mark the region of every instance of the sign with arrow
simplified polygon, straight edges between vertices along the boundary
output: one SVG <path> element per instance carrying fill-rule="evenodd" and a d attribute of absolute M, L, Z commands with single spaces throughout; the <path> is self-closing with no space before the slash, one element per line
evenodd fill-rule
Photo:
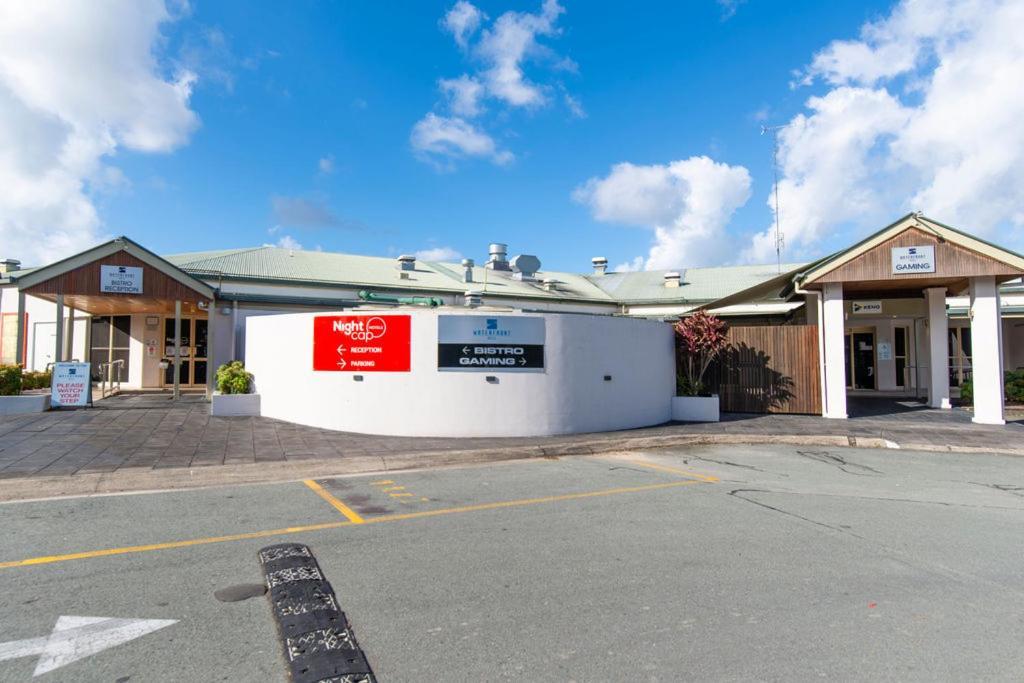
<path fill-rule="evenodd" d="M 0 661 L 33 656 L 39 656 L 32 676 L 38 676 L 176 623 L 176 620 L 158 619 L 142 619 L 76 616 L 59 616 L 50 635 L 0 643 Z"/>
<path fill-rule="evenodd" d="M 407 315 L 349 315 L 345 316 L 318 316 L 314 318 L 313 353 L 313 367 L 314 371 L 373 372 L 409 372 L 410 365 L 411 318 Z"/>
<path fill-rule="evenodd" d="M 545 322 L 543 318 L 526 316 L 499 316 L 443 315 L 438 317 L 438 369 L 442 371 L 531 372 L 543 372 L 545 368 Z"/>

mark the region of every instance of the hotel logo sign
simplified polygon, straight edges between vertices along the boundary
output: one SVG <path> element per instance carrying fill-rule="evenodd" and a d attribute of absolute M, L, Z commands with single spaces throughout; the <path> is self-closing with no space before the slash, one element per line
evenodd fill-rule
<path fill-rule="evenodd" d="M 100 265 L 100 291 L 110 293 L 143 294 L 143 268 L 139 267 L 112 265 Z"/>
<path fill-rule="evenodd" d="M 350 372 L 409 372 L 411 365 L 411 317 L 407 315 L 392 315 L 372 316 L 351 315 L 347 316 L 318 316 L 314 318 L 313 335 L 313 371 Z"/>
<path fill-rule="evenodd" d="M 496 316 L 442 315 L 438 318 L 438 370 L 443 371 L 525 372 L 543 372 L 545 368 L 545 322 L 543 318 L 523 316 Z"/>
<path fill-rule="evenodd" d="M 892 273 L 898 275 L 916 273 L 936 273 L 935 260 L 935 253 L 933 244 L 927 246 L 893 247 L 891 251 L 892 267 Z"/>

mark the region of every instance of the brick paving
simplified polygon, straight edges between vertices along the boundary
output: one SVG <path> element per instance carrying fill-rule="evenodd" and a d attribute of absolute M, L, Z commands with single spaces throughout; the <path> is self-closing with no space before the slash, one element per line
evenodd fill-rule
<path fill-rule="evenodd" d="M 155 470 L 287 461 L 318 460 L 359 456 L 451 450 L 499 449 L 525 446 L 556 447 L 568 453 L 574 440 L 613 442 L 628 437 L 666 437 L 692 435 L 789 436 L 843 436 L 853 439 L 868 437 L 888 439 L 898 444 L 965 447 L 999 450 L 1024 450 L 1024 414 L 1005 426 L 974 425 L 965 410 L 942 411 L 910 408 L 897 401 L 878 399 L 850 399 L 852 420 L 829 420 L 811 416 L 726 414 L 719 424 L 671 424 L 649 428 L 589 435 L 536 438 L 473 438 L 463 439 L 390 437 L 337 432 L 264 418 L 218 418 L 209 415 L 209 405 L 199 396 L 187 396 L 175 405 L 163 395 L 114 397 L 91 409 L 0 417 L 0 479 L 104 473 L 136 468 Z"/>

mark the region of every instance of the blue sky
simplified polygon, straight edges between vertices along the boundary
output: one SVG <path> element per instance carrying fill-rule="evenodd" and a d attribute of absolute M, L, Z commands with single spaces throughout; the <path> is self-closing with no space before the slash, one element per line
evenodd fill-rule
<path fill-rule="evenodd" d="M 443 249 L 482 261 L 488 241 L 507 241 L 512 253 L 536 253 L 548 269 L 587 270 L 591 255 L 648 268 L 775 260 L 755 236 L 771 227 L 771 138 L 760 135 L 761 124 L 785 125 L 782 213 L 788 260 L 817 256 L 861 237 L 913 208 L 953 223 L 972 207 L 962 202 L 940 212 L 911 203 L 936 194 L 935 159 L 917 159 L 911 144 L 938 126 L 906 123 L 952 115 L 931 103 L 938 67 L 960 58 L 975 42 L 950 52 L 936 29 L 921 29 L 912 64 L 884 72 L 895 37 L 934 9 L 882 2 L 656 2 L 627 4 L 562 0 L 560 6 L 529 2 L 474 2 L 480 19 L 461 45 L 444 21 L 454 2 L 192 2 L 189 6 L 157 4 L 152 15 L 126 18 L 122 27 L 90 16 L 81 31 L 137 30 L 143 45 L 129 56 L 140 60 L 158 86 L 180 84 L 175 101 L 162 108 L 111 114 L 82 125 L 89 100 L 43 103 L 74 132 L 109 131 L 110 143 L 85 170 L 78 170 L 82 196 L 96 216 L 71 222 L 49 246 L 49 253 L 114 234 L 126 234 L 161 253 L 277 243 L 376 255 Z M 537 29 L 523 58 L 511 62 L 538 101 L 523 105 L 487 75 L 505 48 L 499 27 L 505 17 Z M 414 140 L 417 123 L 429 118 L 471 129 L 486 149 L 432 148 Z M 1022 213 L 1009 207 L 971 228 L 1012 246 L 1018 243 Z M 475 113 L 456 110 L 438 84 L 464 74 L 483 88 Z M 165 142 L 139 142 L 124 130 L 152 118 L 170 131 Z M 24 235 L 54 219 L 30 215 L 6 227 L 9 245 L 29 244 Z M 0 98 L 4 82 L 16 100 L 34 102 L 12 68 L 5 80 L 0 47 Z M 1024 164 L 1012 159 L 991 192 L 1016 184 Z M 979 12 L 967 30 L 979 43 L 989 30 Z M 910 169 L 893 171 L 894 158 L 915 158 Z M 820 199 L 832 191 L 847 198 L 842 206 Z M 839 141 L 846 126 L 865 139 Z M 954 174 L 964 154 L 950 152 Z M 807 106 L 811 97 L 825 98 L 818 108 Z M 1007 60 L 1020 58 L 1012 43 Z"/>

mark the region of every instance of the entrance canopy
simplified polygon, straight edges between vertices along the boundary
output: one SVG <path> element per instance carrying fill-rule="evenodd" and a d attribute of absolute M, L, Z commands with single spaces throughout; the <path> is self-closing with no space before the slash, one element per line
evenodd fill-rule
<path fill-rule="evenodd" d="M 204 308 L 215 296 L 212 288 L 127 238 L 120 237 L 99 246 L 18 277 L 17 284 L 21 293 L 55 302 L 63 295 L 63 305 L 95 315 L 174 312 L 176 300 L 187 306 Z"/>
<path fill-rule="evenodd" d="M 820 290 L 828 283 L 842 283 L 845 291 L 856 292 L 861 296 L 874 296 L 890 298 L 917 297 L 927 288 L 943 287 L 953 296 L 968 291 L 971 278 L 993 277 L 998 284 L 1021 277 L 1024 273 L 1024 257 L 918 214 L 910 214 L 848 249 L 818 261 L 792 274 L 791 281 L 796 289 Z"/>

